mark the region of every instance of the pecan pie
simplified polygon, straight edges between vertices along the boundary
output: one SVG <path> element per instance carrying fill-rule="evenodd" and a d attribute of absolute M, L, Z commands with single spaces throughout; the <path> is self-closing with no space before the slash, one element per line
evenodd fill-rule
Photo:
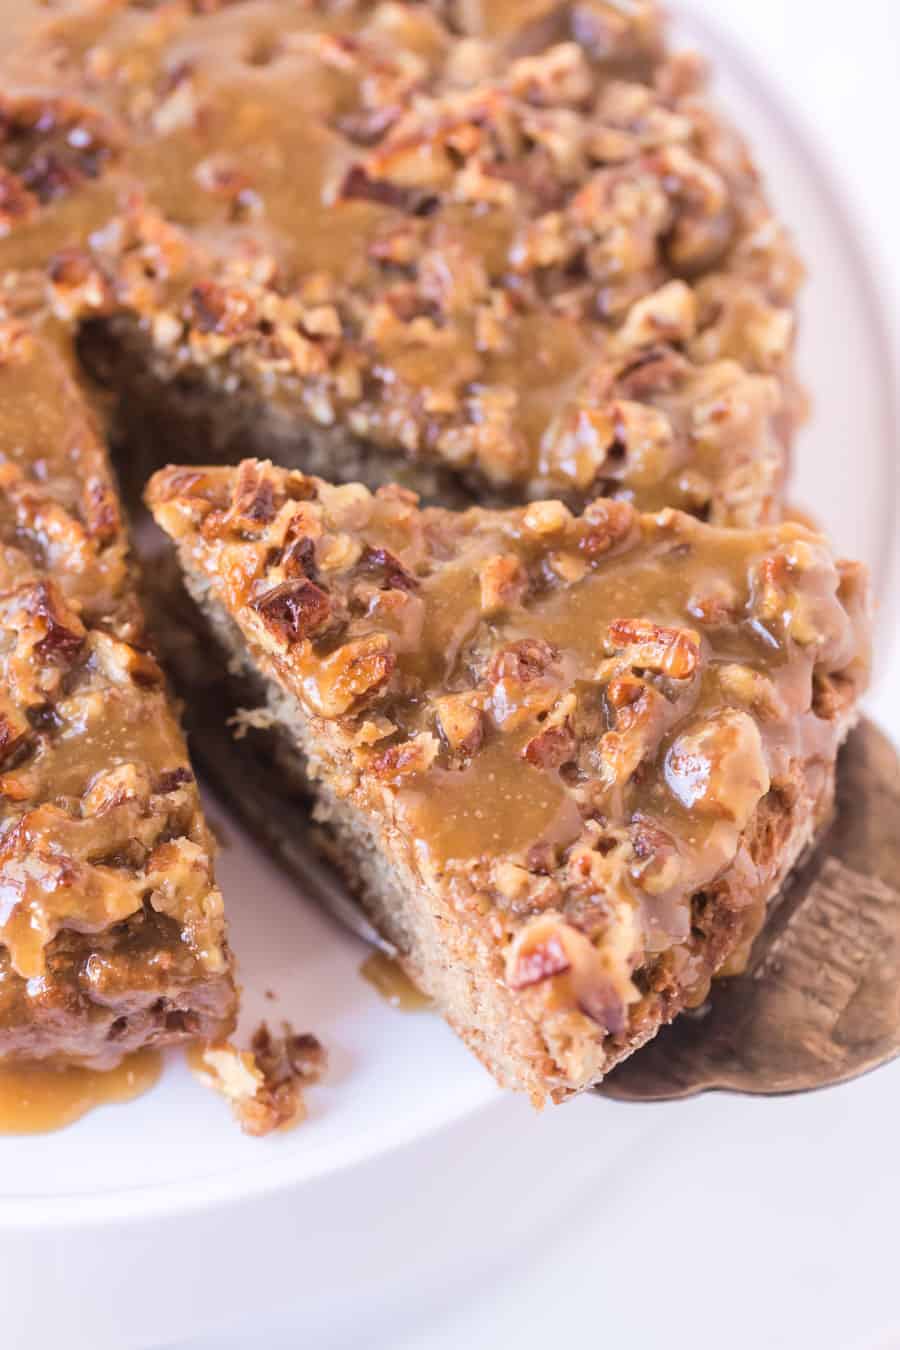
<path fill-rule="evenodd" d="M 787 445 L 802 407 L 792 371 L 793 303 L 801 269 L 766 201 L 747 149 L 705 100 L 703 65 L 693 56 L 668 54 L 653 0 L 410 2 L 225 0 L 95 0 L 49 11 L 34 0 L 12 0 L 14 47 L 0 65 L 0 265 L 9 297 L 47 282 L 54 312 L 79 328 L 82 356 L 119 394 L 119 437 L 186 460 L 265 453 L 333 480 L 402 481 L 446 505 L 559 497 L 575 508 L 604 493 L 649 510 L 672 505 L 718 524 L 756 525 L 777 518 Z"/>
<path fill-rule="evenodd" d="M 834 561 L 821 537 L 794 523 L 741 531 L 713 527 L 672 509 L 641 515 L 628 503 L 597 498 L 576 516 L 558 499 L 507 510 L 422 508 L 404 488 L 333 484 L 251 459 L 236 468 L 169 467 L 152 478 L 147 499 L 159 524 L 175 539 L 188 585 L 228 650 L 257 672 L 268 694 L 268 714 L 289 736 L 314 788 L 319 816 L 367 911 L 401 952 L 408 971 L 501 1082 L 556 1101 L 591 1084 L 683 1007 L 703 1000 L 712 974 L 739 964 L 780 885 L 831 810 L 835 757 L 867 675 L 867 581 L 859 565 Z"/>
<path fill-rule="evenodd" d="M 128 549 L 107 460 L 83 398 L 53 347 L 17 324 L 0 325 L 0 1057 L 53 1058 L 107 1068 L 138 1047 L 228 1033 L 236 1004 L 220 894 L 213 878 L 210 844 L 185 746 L 158 665 L 147 647 Z"/>

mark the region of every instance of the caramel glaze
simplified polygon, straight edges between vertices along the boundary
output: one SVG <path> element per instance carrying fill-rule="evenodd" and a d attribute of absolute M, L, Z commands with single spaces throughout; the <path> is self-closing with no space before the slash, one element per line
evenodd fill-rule
<path fill-rule="evenodd" d="M 420 1011 L 431 1006 L 431 1000 L 416 986 L 405 972 L 399 961 L 388 956 L 384 952 L 378 951 L 369 955 L 360 965 L 360 975 L 391 1006 L 404 1012 Z"/>
<path fill-rule="evenodd" d="M 133 1050 L 229 1027 L 235 1002 L 221 900 L 212 875 L 212 846 L 200 812 L 198 792 L 160 670 L 148 646 L 113 479 L 92 415 L 54 345 L 18 321 L 0 322 L 0 1056 L 84 1065 L 70 1076 L 75 1114 L 104 1093 L 89 1071 L 111 1068 Z M 69 1079 L 53 1071 L 45 1077 L 52 1099 L 61 1104 Z M 122 1075 L 110 1080 L 109 1092 L 126 1091 Z"/>
<path fill-rule="evenodd" d="M 436 461 L 510 496 L 622 494 L 648 510 L 674 504 L 723 523 L 755 523 L 776 514 L 783 465 L 782 432 L 792 422 L 791 304 L 800 269 L 766 207 L 747 154 L 698 99 L 699 65 L 663 55 L 659 14 L 650 2 L 593 18 L 557 3 L 466 5 L 461 36 L 443 24 L 439 5 L 242 3 L 150 6 L 105 0 L 56 8 L 15 0 L 11 23 L 19 39 L 0 61 L 0 270 L 7 309 L 52 312 L 62 342 L 72 321 L 97 315 L 126 317 L 160 377 L 207 378 L 226 398 L 242 387 L 323 427 L 337 424 L 404 457 Z"/>
<path fill-rule="evenodd" d="M 100 1106 L 131 1101 L 149 1091 L 159 1078 L 163 1061 L 158 1051 L 142 1050 L 127 1056 L 115 1068 L 103 1071 L 70 1064 L 57 1065 L 40 1062 L 20 1064 L 7 1062 L 0 1066 L 0 1134 L 17 1135 L 53 1132 L 72 1124 L 88 1112 Z"/>
<path fill-rule="evenodd" d="M 310 722 L 317 772 L 377 822 L 386 845 L 430 892 L 449 894 L 456 911 L 500 943 L 512 987 L 545 984 L 614 1027 L 618 1018 L 596 990 L 610 986 L 626 1005 L 640 997 L 631 978 L 658 953 L 690 949 L 695 897 L 731 878 L 744 900 L 748 929 L 760 924 L 779 863 L 778 850 L 752 840 L 767 801 L 804 799 L 809 810 L 824 809 L 827 776 L 867 669 L 866 579 L 859 566 L 833 562 L 824 540 L 793 523 L 750 532 L 714 529 L 673 511 L 641 516 L 623 503 L 598 501 L 576 518 L 557 501 L 506 512 L 421 510 L 408 492 L 331 486 L 250 460 L 238 469 L 165 470 L 152 480 L 148 498 L 158 520 L 179 542 L 184 565 L 240 627 L 254 663 L 295 696 Z"/>

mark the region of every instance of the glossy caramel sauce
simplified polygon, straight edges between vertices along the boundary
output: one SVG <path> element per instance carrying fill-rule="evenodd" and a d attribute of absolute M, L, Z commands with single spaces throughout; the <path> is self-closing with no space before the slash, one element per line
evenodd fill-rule
<path fill-rule="evenodd" d="M 393 1007 L 405 1012 L 421 1011 L 432 1006 L 431 1001 L 410 979 L 397 961 L 381 951 L 375 951 L 364 960 L 360 967 L 360 975 L 381 997 Z"/>
<path fill-rule="evenodd" d="M 603 320 L 605 284 L 550 268 L 551 290 L 571 285 L 575 310 L 558 312 L 541 297 L 545 267 L 515 262 L 523 224 L 548 222 L 601 160 L 580 163 L 580 113 L 566 106 L 549 183 L 518 184 L 516 150 L 488 173 L 500 195 L 452 190 L 440 177 L 421 214 L 403 202 L 404 172 L 390 169 L 373 194 L 346 190 L 347 174 L 376 159 L 384 130 L 353 131 L 361 117 L 415 113 L 415 103 L 447 99 L 450 119 L 457 95 L 483 84 L 488 111 L 474 117 L 503 124 L 504 70 L 519 50 L 512 35 L 519 26 L 528 52 L 530 27 L 550 15 L 551 0 L 465 4 L 462 42 L 434 5 L 287 5 L 261 0 L 232 5 L 91 3 L 45 6 L 32 0 L 10 0 L 13 41 L 0 57 L 0 81 L 13 98 L 65 95 L 97 124 L 103 155 L 72 183 L 50 184 L 39 206 L 0 233 L 0 270 L 13 294 L 30 277 L 40 295 L 40 273 L 54 253 L 88 247 L 106 261 L 138 217 L 151 222 L 145 286 L 126 257 L 116 282 L 117 300 L 178 365 L 185 357 L 166 344 L 191 309 L 194 284 L 252 282 L 270 288 L 269 301 L 294 293 L 314 308 L 341 293 L 369 318 L 334 335 L 355 364 L 369 347 L 364 394 L 325 384 L 344 411 L 365 412 L 365 436 L 392 449 L 419 453 L 445 419 L 479 433 L 469 440 L 493 482 L 536 482 L 543 494 L 589 487 L 597 473 L 570 465 L 555 426 L 561 409 L 591 402 L 585 390 L 609 355 L 610 326 Z M 757 389 L 738 399 L 730 389 L 716 389 L 727 425 L 705 440 L 690 422 L 693 403 L 711 391 L 686 389 L 658 402 L 674 428 L 677 453 L 650 452 L 651 437 L 635 437 L 626 468 L 605 461 L 602 477 L 637 493 L 644 508 L 692 504 L 695 487 L 681 471 L 689 460 L 710 484 L 772 440 L 768 405 Z M 613 213 L 600 235 L 614 255 L 596 266 L 613 286 L 647 267 L 658 242 L 652 230 L 644 240 L 637 206 L 620 221 Z M 264 359 L 258 371 L 243 363 L 243 375 L 271 402 L 317 414 L 316 388 L 323 371 L 274 378 Z M 386 264 L 378 251 L 396 229 L 428 244 L 421 264 L 430 277 L 412 322 L 405 318 L 418 261 Z M 654 19 L 630 14 L 612 17 L 610 34 L 628 28 L 642 56 L 633 73 L 644 80 L 659 55 Z M 755 178 L 742 170 L 727 189 L 749 221 L 757 219 Z M 484 336 L 485 307 L 466 295 L 485 297 L 488 286 L 502 302 L 493 339 Z M 561 12 L 536 45 L 561 42 L 568 31 Z M 453 65 L 461 45 L 476 62 L 467 75 Z M 729 429 L 729 404 L 736 402 L 747 425 Z M 650 276 L 658 283 L 671 271 L 662 253 Z M 578 280 L 597 294 L 579 311 Z M 438 454 L 455 465 L 460 451 L 442 442 Z M 758 427 L 747 409 L 759 405 Z"/>
<path fill-rule="evenodd" d="M 55 1066 L 37 1062 L 26 1064 L 7 1064 L 0 1066 L 0 1134 L 13 1135 L 49 1133 L 66 1127 L 97 1107 L 131 1101 L 149 1091 L 159 1079 L 163 1060 L 159 1052 L 145 1049 L 128 1056 L 115 1069 L 99 1070 L 72 1065 Z"/>

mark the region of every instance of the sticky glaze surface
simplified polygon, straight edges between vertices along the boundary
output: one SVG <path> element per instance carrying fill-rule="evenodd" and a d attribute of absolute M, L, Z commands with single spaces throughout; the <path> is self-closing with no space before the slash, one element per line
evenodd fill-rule
<path fill-rule="evenodd" d="M 147 1040 L 157 1043 L 228 1024 L 234 1003 L 221 900 L 212 875 L 211 850 L 184 744 L 157 663 L 147 648 L 118 502 L 94 420 L 53 345 L 12 322 L 0 327 L 0 1055 L 67 1057 L 106 1068 Z"/>
<path fill-rule="evenodd" d="M 216 390 L 216 399 L 258 400 L 257 422 L 302 413 L 316 438 L 357 439 L 385 450 L 397 476 L 406 460 L 437 466 L 468 486 L 516 499 L 559 493 L 572 501 L 612 492 L 650 509 L 672 504 L 721 523 L 753 524 L 777 516 L 786 442 L 802 408 L 792 375 L 793 299 L 801 269 L 766 203 L 746 149 L 704 102 L 701 62 L 665 53 L 660 16 L 652 3 L 503 5 L 271 3 L 131 5 L 122 0 L 47 9 L 16 0 L 0 110 L 0 265 L 9 309 L 49 306 L 58 323 L 102 316 L 147 377 L 182 388 Z"/>

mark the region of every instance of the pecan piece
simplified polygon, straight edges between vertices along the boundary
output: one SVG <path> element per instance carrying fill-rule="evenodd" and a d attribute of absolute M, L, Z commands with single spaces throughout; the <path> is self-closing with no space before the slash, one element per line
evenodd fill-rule
<path fill-rule="evenodd" d="M 0 163 L 0 239 L 8 234 L 19 224 L 33 218 L 39 206 L 36 197 L 26 189 L 17 176 L 6 169 Z"/>
<path fill-rule="evenodd" d="M 452 751 L 472 755 L 479 747 L 483 739 L 484 727 L 482 712 L 474 703 L 471 694 L 452 694 L 435 699 L 435 707 L 440 731 Z"/>
<path fill-rule="evenodd" d="M 67 607 L 55 583 L 41 580 L 35 587 L 26 603 L 26 610 L 41 622 L 45 634 L 35 645 L 33 650 L 37 659 L 43 663 L 62 666 L 70 664 L 80 650 L 85 639 L 86 631 L 78 616 Z"/>
<path fill-rule="evenodd" d="M 121 524 L 117 499 L 112 487 L 108 480 L 93 475 L 84 483 L 83 496 L 85 525 L 90 536 L 104 543 L 117 539 Z"/>
<path fill-rule="evenodd" d="M 662 695 L 641 681 L 628 677 L 620 677 L 609 684 L 606 696 L 615 713 L 615 726 L 601 737 L 598 749 L 605 774 L 612 783 L 624 785 L 654 751 L 665 729 L 667 704 Z"/>
<path fill-rule="evenodd" d="M 689 810 L 731 821 L 741 830 L 745 827 L 758 803 L 769 790 L 770 781 L 758 725 L 747 713 L 733 709 L 724 709 L 711 716 L 694 729 L 682 732 L 673 743 L 666 756 L 664 771 L 666 784 L 676 799 Z"/>
<path fill-rule="evenodd" d="M 627 650 L 630 663 L 636 668 L 651 670 L 674 679 L 687 679 L 695 673 L 700 660 L 700 638 L 693 630 L 659 626 L 652 622 L 626 619 L 613 621 L 607 631 L 607 639 L 614 650 Z"/>
<path fill-rule="evenodd" d="M 556 657 L 556 650 L 549 644 L 540 638 L 524 638 L 500 648 L 493 656 L 488 669 L 488 679 L 491 684 L 496 684 L 503 680 L 512 679 L 525 683 L 538 678 L 544 673 Z"/>
<path fill-rule="evenodd" d="M 80 249 L 71 247 L 59 251 L 50 260 L 47 267 L 47 274 L 54 310 L 58 316 L 69 320 L 87 313 L 95 313 L 107 310 L 111 307 L 114 297 L 113 288 L 88 253 Z"/>
<path fill-rule="evenodd" d="M 418 589 L 419 585 L 418 580 L 406 569 L 401 561 L 387 549 L 382 547 L 366 546 L 363 550 L 357 567 L 361 572 L 375 575 L 379 580 L 383 589 L 395 589 L 410 592 Z"/>
<path fill-rule="evenodd" d="M 273 481 L 258 461 L 248 459 L 241 462 L 236 473 L 231 506 L 231 516 L 253 528 L 266 525 L 272 521 L 276 513 L 276 495 Z"/>
<path fill-rule="evenodd" d="M 652 895 L 662 894 L 672 889 L 679 881 L 681 874 L 681 864 L 675 840 L 659 823 L 647 817 L 638 815 L 634 818 L 630 830 L 631 839 L 635 860 L 631 868 L 632 875 L 642 890 Z"/>
<path fill-rule="evenodd" d="M 578 527 L 578 546 L 580 551 L 590 559 L 604 555 L 617 545 L 625 541 L 633 530 L 637 517 L 634 509 L 628 502 L 600 498 L 590 503 L 585 509 Z"/>
<path fill-rule="evenodd" d="M 354 165 L 347 171 L 338 194 L 339 201 L 368 201 L 410 212 L 421 202 L 422 194 L 410 188 L 399 186 L 383 178 L 370 176 L 361 165 Z"/>
<path fill-rule="evenodd" d="M 615 382 L 617 390 L 626 398 L 641 401 L 657 394 L 674 392 L 690 374 L 691 367 L 688 362 L 670 347 L 661 346 L 646 349 L 619 369 Z"/>
<path fill-rule="evenodd" d="M 378 778 L 388 781 L 394 780 L 427 772 L 436 757 L 438 750 L 438 743 L 435 737 L 429 733 L 422 733 L 410 739 L 389 747 L 373 756 L 370 762 L 370 768 Z"/>
<path fill-rule="evenodd" d="M 20 748 L 24 740 L 32 731 L 31 724 L 10 699 L 0 695 L 0 763 L 5 762 L 14 752 Z"/>
<path fill-rule="evenodd" d="M 570 727 L 564 724 L 546 728 L 529 740 L 522 751 L 522 757 L 530 763 L 540 768 L 555 769 L 568 762 L 575 756 L 576 740 Z"/>
<path fill-rule="evenodd" d="M 522 596 L 527 585 L 527 574 L 521 562 L 515 555 L 497 554 L 487 559 L 480 572 L 481 610 L 483 614 L 490 615 L 517 603 Z"/>
<path fill-rule="evenodd" d="M 200 333 L 206 335 L 213 334 L 230 338 L 238 337 L 253 328 L 256 322 L 255 308 L 251 299 L 236 287 L 226 287 L 210 280 L 197 282 L 192 288 L 186 311 L 188 322 Z"/>
<path fill-rule="evenodd" d="M 315 674 L 305 685 L 308 695 L 317 712 L 326 717 L 339 717 L 366 698 L 371 698 L 388 683 L 396 666 L 396 655 L 387 636 L 380 633 L 374 633 L 366 637 L 346 643 L 318 664 Z"/>
<path fill-rule="evenodd" d="M 545 933 L 541 930 L 540 936 L 531 935 L 531 941 L 519 941 L 514 947 L 514 953 L 507 966 L 507 981 L 512 989 L 526 988 L 570 969 L 571 963 L 558 933 L 552 930 Z"/>
<path fill-rule="evenodd" d="M 259 616 L 272 635 L 282 643 L 289 644 L 305 639 L 321 629 L 328 621 L 333 610 L 328 594 L 305 576 L 297 579 L 284 582 L 265 592 L 250 603 L 251 607 Z"/>
<path fill-rule="evenodd" d="M 572 521 L 572 514 L 560 500 L 545 500 L 532 503 L 526 510 L 523 517 L 523 523 L 526 529 L 539 535 L 548 535 L 563 532 Z"/>
<path fill-rule="evenodd" d="M 627 346 L 640 347 L 664 341 L 683 342 L 693 337 L 697 323 L 697 305 L 694 293 L 684 281 L 673 280 L 637 301 L 630 309 L 620 332 L 620 338 Z"/>
<path fill-rule="evenodd" d="M 630 961 L 636 937 L 631 913 L 622 908 L 615 916 L 609 932 L 599 945 L 590 937 L 557 915 L 549 913 L 530 920 L 512 942 L 506 956 L 506 981 L 510 988 L 519 990 L 541 986 L 550 1005 L 564 1008 L 567 1004 L 588 1016 L 608 1033 L 619 1034 L 626 1025 L 628 1004 L 636 1001 L 638 995 L 630 979 Z"/>

